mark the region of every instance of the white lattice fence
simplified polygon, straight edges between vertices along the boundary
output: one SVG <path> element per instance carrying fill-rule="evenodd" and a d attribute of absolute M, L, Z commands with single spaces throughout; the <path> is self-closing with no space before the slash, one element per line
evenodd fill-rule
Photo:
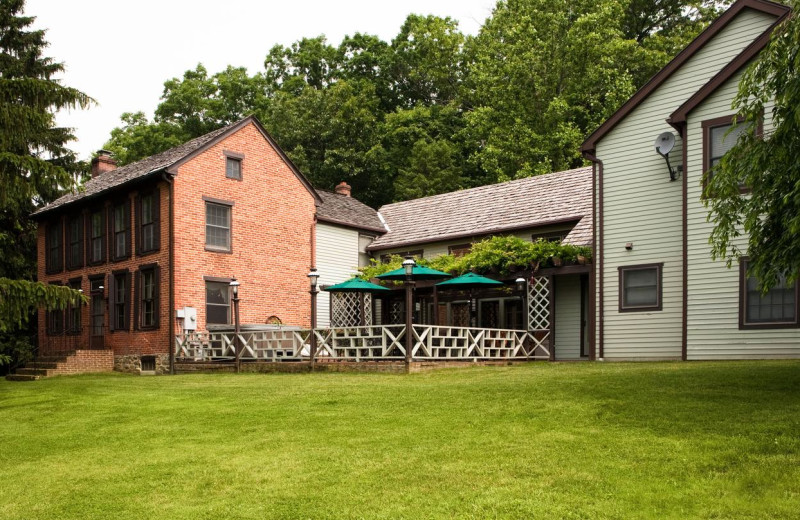
<path fill-rule="evenodd" d="M 530 339 L 533 345 L 529 353 L 530 357 L 538 357 L 543 353 L 549 357 L 550 353 L 551 323 L 552 325 L 551 309 L 552 287 L 550 277 L 532 277 L 528 284 L 528 296 L 527 323 Z"/>
<path fill-rule="evenodd" d="M 370 293 L 347 292 L 331 293 L 330 303 L 331 305 L 331 325 L 334 327 L 353 327 L 372 324 L 372 297 Z"/>

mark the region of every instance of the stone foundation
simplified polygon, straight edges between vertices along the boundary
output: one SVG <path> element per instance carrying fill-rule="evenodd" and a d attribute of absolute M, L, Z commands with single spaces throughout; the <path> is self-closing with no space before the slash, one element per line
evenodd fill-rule
<path fill-rule="evenodd" d="M 160 375 L 169 374 L 169 354 L 148 355 L 150 356 L 132 355 L 114 356 L 114 370 L 120 372 L 139 374 L 153 374 Z M 155 371 L 142 371 L 142 357 L 149 358 L 154 358 L 155 364 Z"/>

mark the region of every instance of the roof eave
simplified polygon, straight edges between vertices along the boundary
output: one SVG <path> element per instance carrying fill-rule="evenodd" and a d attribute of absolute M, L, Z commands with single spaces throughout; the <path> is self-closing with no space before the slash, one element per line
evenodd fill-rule
<path fill-rule="evenodd" d="M 581 214 L 562 218 L 510 226 L 491 228 L 478 231 L 450 234 L 423 239 L 395 242 L 387 244 L 371 245 L 366 248 L 370 252 L 403 247 L 421 245 L 425 244 L 471 237 L 482 237 L 498 233 L 522 230 L 569 222 L 578 222 L 585 216 Z"/>
<path fill-rule="evenodd" d="M 386 229 L 356 224 L 332 218 L 317 215 L 317 219 L 318 221 L 350 228 L 381 233 L 385 233 L 388 231 Z"/>

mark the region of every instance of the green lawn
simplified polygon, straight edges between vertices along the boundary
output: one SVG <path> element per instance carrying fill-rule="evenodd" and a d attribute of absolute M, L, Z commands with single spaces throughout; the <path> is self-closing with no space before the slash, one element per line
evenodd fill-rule
<path fill-rule="evenodd" d="M 172 377 L 141 377 L 118 375 L 60 377 L 31 383 L 0 383 L 0 519 L 230 519 L 309 518 L 800 518 L 800 361 L 768 362 L 621 364 L 582 363 L 476 368 L 409 375 L 347 374 L 258 375 L 187 375 Z"/>

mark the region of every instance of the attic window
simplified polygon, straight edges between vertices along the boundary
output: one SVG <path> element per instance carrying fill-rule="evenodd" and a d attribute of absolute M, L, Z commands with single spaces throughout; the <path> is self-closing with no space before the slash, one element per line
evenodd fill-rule
<path fill-rule="evenodd" d="M 242 180 L 242 162 L 244 158 L 243 154 L 227 151 L 223 151 L 226 158 L 226 178 L 237 180 Z"/>

